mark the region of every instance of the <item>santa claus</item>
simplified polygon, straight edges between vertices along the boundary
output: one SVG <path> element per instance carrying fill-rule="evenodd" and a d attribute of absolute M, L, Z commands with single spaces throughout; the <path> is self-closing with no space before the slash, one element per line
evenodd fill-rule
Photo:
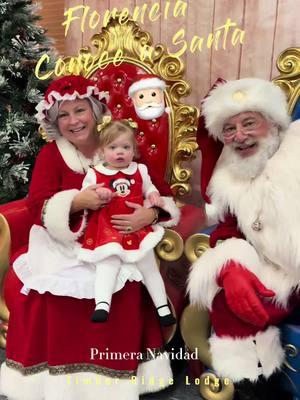
<path fill-rule="evenodd" d="M 204 101 L 202 110 L 210 137 L 199 140 L 203 158 L 202 170 L 205 195 L 210 202 L 208 208 L 210 215 L 219 220 L 219 225 L 210 237 L 211 247 L 192 267 L 188 285 L 191 303 L 209 309 L 213 328 L 210 344 L 213 368 L 219 376 L 230 378 L 236 385 L 236 399 L 282 399 L 278 393 L 271 393 L 272 380 L 284 361 L 284 351 L 281 344 L 278 323 L 288 316 L 299 301 L 298 289 L 300 277 L 300 122 L 290 123 L 285 96 L 281 89 L 270 82 L 258 79 L 249 78 L 229 82 L 216 86 Z M 216 146 L 211 146 L 211 139 L 215 140 Z M 216 162 L 213 168 L 212 154 Z"/>

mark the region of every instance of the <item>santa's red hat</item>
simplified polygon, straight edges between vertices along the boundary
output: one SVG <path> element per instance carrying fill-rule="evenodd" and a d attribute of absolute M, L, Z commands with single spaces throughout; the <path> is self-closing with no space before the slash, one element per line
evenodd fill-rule
<path fill-rule="evenodd" d="M 36 117 L 39 123 L 44 128 L 48 140 L 53 140 L 58 137 L 59 133 L 54 123 L 57 116 L 50 115 L 54 105 L 61 104 L 59 103 L 66 100 L 85 99 L 90 99 L 95 116 L 99 117 L 107 111 L 106 101 L 108 100 L 108 96 L 105 92 L 101 92 L 94 82 L 82 76 L 70 75 L 58 79 L 51 82 L 45 94 L 44 99 L 40 101 L 36 107 L 37 112 Z"/>
<path fill-rule="evenodd" d="M 156 75 L 152 74 L 139 74 L 141 75 L 137 75 L 135 80 L 133 84 L 129 87 L 128 94 L 132 98 L 136 92 L 140 90 L 147 89 L 153 89 L 158 88 L 162 90 L 166 90 L 166 83 Z"/>
<path fill-rule="evenodd" d="M 218 85 L 212 90 L 203 102 L 202 108 L 202 112 L 205 118 L 205 125 L 211 135 L 216 138 L 222 140 L 222 133 L 224 124 L 226 120 L 240 113 L 249 111 L 258 112 L 269 118 L 279 127 L 283 130 L 287 129 L 290 122 L 286 98 L 284 92 L 277 86 L 270 81 L 254 78 L 245 78 L 240 80 L 228 81 L 227 83 Z"/>

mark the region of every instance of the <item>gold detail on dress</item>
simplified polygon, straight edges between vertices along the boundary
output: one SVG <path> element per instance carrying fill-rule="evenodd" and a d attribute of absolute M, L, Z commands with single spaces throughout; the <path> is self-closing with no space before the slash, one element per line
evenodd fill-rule
<path fill-rule="evenodd" d="M 130 247 L 132 244 L 132 240 L 128 240 L 127 243 Z"/>
<path fill-rule="evenodd" d="M 181 237 L 177 232 L 167 229 L 166 229 L 164 235 L 162 239 L 156 247 L 155 249 L 157 254 L 160 259 L 167 261 L 175 261 L 179 259 L 182 255 L 183 253 L 183 241 Z"/>
<path fill-rule="evenodd" d="M 21 363 L 16 362 L 12 360 L 6 360 L 6 365 L 10 368 L 18 370 L 21 374 L 26 376 L 36 374 L 46 370 L 48 370 L 50 375 L 64 375 L 72 373 L 85 372 L 91 372 L 104 375 L 112 378 L 129 379 L 136 374 L 136 370 L 116 370 L 109 368 L 100 366 L 93 364 L 84 363 L 68 364 L 57 366 L 49 366 L 47 362 L 28 367 L 24 367 Z"/>
<path fill-rule="evenodd" d="M 86 241 L 87 246 L 88 245 L 92 245 L 93 243 L 93 239 L 92 238 L 88 238 Z"/>

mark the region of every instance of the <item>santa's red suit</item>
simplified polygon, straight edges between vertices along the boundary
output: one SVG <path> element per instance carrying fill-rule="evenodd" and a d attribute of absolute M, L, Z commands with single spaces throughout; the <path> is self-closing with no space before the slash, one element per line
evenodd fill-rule
<path fill-rule="evenodd" d="M 69 215 L 72 201 L 81 187 L 84 176 L 83 168 L 87 168 L 93 160 L 86 159 L 64 138 L 60 137 L 57 141 L 45 145 L 37 157 L 27 202 L 34 224 L 31 234 L 31 244 L 36 243 L 35 265 L 31 266 L 30 262 L 35 260 L 25 248 L 14 256 L 14 268 L 10 269 L 6 279 L 5 296 L 10 313 L 9 326 L 7 337 L 6 362 L 1 365 L 1 392 L 10 398 L 26 400 L 57 399 L 59 395 L 65 400 L 87 399 L 124 399 L 137 400 L 140 393 L 159 390 L 169 385 L 169 379 L 172 375 L 168 359 L 162 355 L 147 361 L 146 350 L 157 351 L 163 347 L 162 335 L 154 306 L 142 284 L 134 280 L 126 283 L 122 290 L 115 294 L 112 301 L 110 320 L 107 324 L 94 324 L 89 321 L 89 316 L 94 309 L 94 301 L 88 293 L 93 290 L 93 270 L 87 271 L 86 279 L 74 279 L 74 269 L 84 271 L 88 268 L 74 264 L 74 247 L 61 247 L 57 244 L 62 241 L 72 243 L 79 237 L 83 228 L 81 213 Z M 37 268 L 43 263 L 54 269 L 36 279 L 31 268 Z M 171 197 L 166 197 L 165 202 L 169 211 L 175 206 Z M 121 359 L 115 354 L 126 354 Z M 163 191 L 159 183 L 155 182 L 157 187 Z M 150 382 L 150 376 L 158 377 Z M 131 380 L 136 375 L 141 379 Z"/>
<path fill-rule="evenodd" d="M 189 290 L 191 302 L 210 309 L 213 331 L 210 341 L 213 368 L 219 376 L 227 377 L 238 383 L 246 378 L 255 383 L 260 376 L 268 378 L 283 364 L 284 353 L 280 340 L 280 332 L 277 326 L 293 309 L 299 301 L 297 291 L 300 280 L 300 179 L 300 120 L 282 130 L 280 134 L 281 140 L 279 148 L 267 161 L 261 172 L 254 178 L 242 178 L 240 174 L 235 175 L 228 166 L 230 162 L 225 145 L 214 168 L 209 167 L 212 174 L 209 178 L 206 193 L 211 202 L 208 208 L 221 222 L 210 238 L 211 247 L 194 263 L 189 279 Z M 276 295 L 260 298 L 269 319 L 267 324 L 262 327 L 245 322 L 236 315 L 228 303 L 222 285 L 222 275 L 228 266 L 234 266 L 238 269 L 244 269 L 253 273 L 265 287 L 273 291 Z M 231 82 L 223 89 L 227 91 L 224 98 L 220 97 L 221 104 L 215 104 L 214 113 L 221 113 L 217 106 L 224 103 L 223 116 L 216 117 L 221 128 L 225 119 L 242 112 L 254 110 L 260 112 L 270 110 L 269 116 L 280 121 L 280 116 L 276 119 L 276 108 L 271 108 L 266 101 L 260 101 L 265 84 L 250 79 L 244 84 L 244 80 Z M 281 126 L 289 126 L 284 97 L 279 93 L 282 121 Z M 233 276 L 231 281 L 234 292 L 236 283 Z M 243 292 L 237 302 L 244 303 Z M 260 85 L 258 90 L 251 92 L 256 85 Z M 272 89 L 272 84 L 268 83 L 267 89 Z M 213 132 L 217 132 L 216 124 L 213 128 Z M 275 98 L 278 93 L 275 89 Z"/>

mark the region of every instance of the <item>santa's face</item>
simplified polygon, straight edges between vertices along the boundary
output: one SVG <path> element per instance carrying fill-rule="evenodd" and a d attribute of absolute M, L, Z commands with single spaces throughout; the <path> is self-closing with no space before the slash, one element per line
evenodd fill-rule
<path fill-rule="evenodd" d="M 228 120 L 224 126 L 224 152 L 223 156 L 227 163 L 228 167 L 233 174 L 241 178 L 254 178 L 261 173 L 265 167 L 268 160 L 277 150 L 280 144 L 280 140 L 278 128 L 264 118 L 261 114 L 254 112 L 245 112 L 233 117 Z"/>
<path fill-rule="evenodd" d="M 259 151 L 261 140 L 269 135 L 269 131 L 272 125 L 258 112 L 244 112 L 228 119 L 224 125 L 223 134 L 224 144 L 231 146 L 236 153 L 242 158 L 251 157 Z"/>
<path fill-rule="evenodd" d="M 163 114 L 165 110 L 164 95 L 163 91 L 159 88 L 154 88 L 152 89 L 142 89 L 135 92 L 132 99 L 134 104 L 135 110 L 137 114 L 141 119 L 148 120 L 159 117 Z"/>
<path fill-rule="evenodd" d="M 127 133 L 122 133 L 121 135 L 111 142 L 102 148 L 103 157 L 106 163 L 108 168 L 115 169 L 122 169 L 128 167 L 133 159 L 134 155 L 134 145 L 132 141 L 132 137 Z"/>

